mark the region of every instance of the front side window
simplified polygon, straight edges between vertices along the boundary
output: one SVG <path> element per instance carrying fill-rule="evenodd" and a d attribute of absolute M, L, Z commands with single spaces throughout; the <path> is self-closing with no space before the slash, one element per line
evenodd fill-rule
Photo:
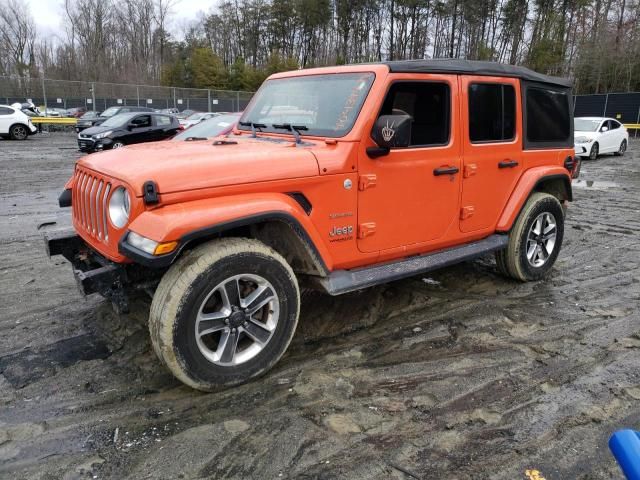
<path fill-rule="evenodd" d="M 133 119 L 131 123 L 137 128 L 150 127 L 151 125 L 151 117 L 148 115 L 144 115 L 142 116 L 138 116 Z"/>
<path fill-rule="evenodd" d="M 497 142 L 513 140 L 515 133 L 515 120 L 516 116 L 515 99 L 515 90 L 512 85 L 500 84 L 487 84 L 479 83 L 469 85 L 469 133 L 471 142 Z"/>
<path fill-rule="evenodd" d="M 609 123 L 609 127 L 611 130 L 620 128 L 621 124 L 618 122 L 614 120 L 610 120 Z"/>
<path fill-rule="evenodd" d="M 274 79 L 266 81 L 257 93 L 245 111 L 240 121 L 240 130 L 251 130 L 251 126 L 241 124 L 248 122 L 265 125 L 259 130 L 276 133 L 286 133 L 286 128 L 277 128 L 287 126 L 305 127 L 300 131 L 304 135 L 335 137 L 342 137 L 350 131 L 366 98 L 375 77 L 373 73 L 363 72 L 303 76 Z"/>
<path fill-rule="evenodd" d="M 526 119 L 526 138 L 529 145 L 542 147 L 546 145 L 572 146 L 571 133 L 571 117 L 567 92 L 538 86 L 528 86 L 525 91 Z"/>
<path fill-rule="evenodd" d="M 385 99 L 380 115 L 409 115 L 412 119 L 411 141 L 410 146 L 434 146 L 447 144 L 450 136 L 450 89 L 448 84 L 436 82 L 396 82 L 390 88 Z"/>

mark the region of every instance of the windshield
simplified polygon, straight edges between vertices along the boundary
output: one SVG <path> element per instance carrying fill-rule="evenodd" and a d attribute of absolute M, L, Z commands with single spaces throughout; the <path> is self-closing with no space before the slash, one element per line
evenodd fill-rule
<path fill-rule="evenodd" d="M 574 131 L 595 132 L 598 128 L 602 121 L 598 119 L 594 119 L 574 118 Z"/>
<path fill-rule="evenodd" d="M 96 111 L 88 111 L 79 118 L 85 119 L 90 118 L 95 118 L 98 116 Z"/>
<path fill-rule="evenodd" d="M 284 133 L 287 131 L 273 126 L 287 124 L 294 126 L 306 127 L 302 135 L 337 137 L 345 136 L 351 129 L 364 102 L 375 77 L 373 73 L 355 73 L 313 75 L 267 80 L 256 94 L 240 121 L 267 125 L 257 130 L 272 132 Z M 251 126 L 243 126 L 239 129 L 251 131 Z"/>
<path fill-rule="evenodd" d="M 113 127 L 118 127 L 123 125 L 127 123 L 131 117 L 131 114 L 127 113 L 123 113 L 112 116 L 102 123 L 100 126 Z"/>
<path fill-rule="evenodd" d="M 220 115 L 195 125 L 175 136 L 172 140 L 183 141 L 190 137 L 199 138 L 212 138 L 231 130 L 236 123 L 240 115 L 236 114 L 237 115 Z"/>
<path fill-rule="evenodd" d="M 117 114 L 120 108 L 118 107 L 111 107 L 102 112 L 101 116 L 104 117 L 111 117 Z"/>

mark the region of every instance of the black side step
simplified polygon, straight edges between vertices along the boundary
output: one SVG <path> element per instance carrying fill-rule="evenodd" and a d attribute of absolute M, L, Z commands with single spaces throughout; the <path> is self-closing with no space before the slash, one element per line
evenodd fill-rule
<path fill-rule="evenodd" d="M 508 242 L 508 235 L 494 234 L 482 240 L 456 247 L 380 265 L 352 270 L 336 270 L 327 277 L 319 279 L 320 284 L 330 295 L 337 295 L 408 277 L 469 260 L 506 247 Z"/>

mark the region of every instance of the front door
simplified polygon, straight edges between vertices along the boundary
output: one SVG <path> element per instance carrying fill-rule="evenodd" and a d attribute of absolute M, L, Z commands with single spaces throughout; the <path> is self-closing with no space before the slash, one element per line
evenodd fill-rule
<path fill-rule="evenodd" d="M 464 160 L 462 187 L 462 201 L 460 213 L 460 229 L 463 233 L 494 228 L 503 209 L 522 171 L 521 104 L 519 80 L 503 78 L 462 76 L 461 81 L 462 113 L 464 136 L 463 144 Z"/>
<path fill-rule="evenodd" d="M 363 252 L 375 252 L 435 240 L 445 235 L 450 228 L 455 227 L 459 205 L 461 155 L 458 122 L 457 75 L 401 75 L 391 75 L 390 86 L 378 115 L 401 114 L 406 113 L 412 117 L 411 145 L 407 148 L 392 149 L 387 155 L 371 159 L 363 150 L 359 159 L 358 228 L 358 248 Z"/>
<path fill-rule="evenodd" d="M 154 133 L 154 128 L 152 125 L 151 115 L 145 114 L 147 115 L 137 115 L 131 122 L 132 127 L 131 132 L 127 137 L 126 142 L 130 144 L 152 141 Z"/>

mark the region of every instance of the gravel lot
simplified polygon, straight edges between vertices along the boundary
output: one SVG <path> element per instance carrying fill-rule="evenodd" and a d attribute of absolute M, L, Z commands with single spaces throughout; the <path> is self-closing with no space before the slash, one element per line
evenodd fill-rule
<path fill-rule="evenodd" d="M 496 275 L 491 258 L 338 298 L 312 294 L 304 303 L 299 328 L 289 352 L 270 374 L 250 384 L 213 394 L 201 394 L 181 385 L 155 360 L 146 329 L 147 305 L 139 304 L 131 315 L 117 316 L 100 297 L 81 298 L 66 260 L 46 258 L 41 238 L 42 230 L 68 225 L 70 214 L 57 207 L 57 198 L 78 157 L 72 134 L 37 135 L 25 142 L 0 142 L 0 478 L 23 479 L 128 478 L 134 479 L 257 478 L 531 479 L 535 469 L 546 479 L 605 479 L 622 477 L 607 448 L 608 437 L 616 428 L 640 426 L 640 142 L 632 142 L 626 157 L 607 156 L 584 164 L 569 211 L 564 246 L 552 275 L 544 282 L 519 284 Z"/>

